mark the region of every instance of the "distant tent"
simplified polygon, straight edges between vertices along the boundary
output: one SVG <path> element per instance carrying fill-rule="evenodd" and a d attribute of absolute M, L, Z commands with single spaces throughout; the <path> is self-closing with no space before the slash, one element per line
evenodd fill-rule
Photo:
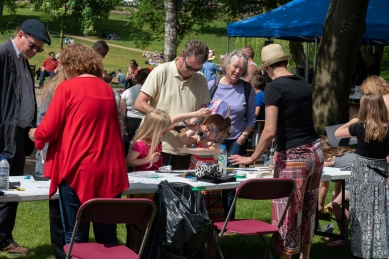
<path fill-rule="evenodd" d="M 241 21 L 228 24 L 227 31 L 227 36 L 232 37 L 260 37 L 309 42 L 313 42 L 321 37 L 324 24 L 330 2 L 330 0 L 294 0 L 267 13 L 255 16 Z M 389 0 L 370 0 L 367 12 L 366 21 L 366 30 L 363 39 L 363 43 L 370 45 L 389 45 Z"/>

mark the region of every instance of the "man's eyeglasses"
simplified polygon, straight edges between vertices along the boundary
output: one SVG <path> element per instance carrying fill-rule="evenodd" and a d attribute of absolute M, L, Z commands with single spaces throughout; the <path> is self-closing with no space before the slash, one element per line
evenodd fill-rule
<path fill-rule="evenodd" d="M 29 44 L 29 48 L 30 50 L 34 50 L 34 49 L 38 52 L 42 52 L 44 51 L 43 47 L 35 45 L 36 44 L 31 43 L 28 36 L 26 36 L 28 35 L 24 33 L 24 35 L 26 38 Z"/>
<path fill-rule="evenodd" d="M 186 63 L 186 58 L 184 57 L 183 59 L 186 66 L 186 68 L 188 71 L 192 71 L 196 72 L 201 70 L 202 68 L 203 67 L 196 69 L 190 66 Z"/>
<path fill-rule="evenodd" d="M 248 56 L 241 51 L 238 51 L 233 54 L 236 55 L 239 57 L 243 57 L 247 60 L 248 60 Z"/>

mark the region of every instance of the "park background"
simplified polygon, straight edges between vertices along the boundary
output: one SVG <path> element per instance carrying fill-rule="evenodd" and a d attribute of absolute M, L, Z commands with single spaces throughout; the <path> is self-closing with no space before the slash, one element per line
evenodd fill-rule
<path fill-rule="evenodd" d="M 125 73 L 129 65 L 131 59 L 136 60 L 141 67 L 146 67 L 145 61 L 149 59 L 141 56 L 144 51 L 151 53 L 163 51 L 164 45 L 163 37 L 152 41 L 147 47 L 137 48 L 133 34 L 128 26 L 128 20 L 132 18 L 126 12 L 130 7 L 119 5 L 111 12 L 108 19 L 100 21 L 95 24 L 95 34 L 84 35 L 75 24 L 66 25 L 65 36 L 73 37 L 75 43 L 80 43 L 92 46 L 95 41 L 102 40 L 101 31 L 106 29 L 107 35 L 114 32 L 119 36 L 120 40 L 111 40 L 105 39 L 110 46 L 110 50 L 103 62 L 105 69 L 111 72 L 120 69 Z M 20 203 L 14 235 L 16 241 L 21 245 L 31 249 L 31 254 L 24 258 L 54 258 L 50 247 L 48 216 L 48 202 L 43 200 L 38 202 L 26 202 Z M 227 22 L 220 20 L 214 20 L 209 28 L 203 30 L 197 27 L 181 41 L 177 48 L 177 55 L 183 47 L 184 43 L 191 39 L 197 39 L 203 41 L 215 51 L 216 56 L 215 63 L 219 63 L 219 56 L 227 52 L 227 39 L 226 34 Z M 263 250 L 258 238 L 243 238 L 231 234 L 222 245 L 226 258 L 257 258 L 262 254 Z M 14 36 L 14 28 L 25 20 L 31 18 L 41 19 L 44 13 L 31 10 L 28 4 L 22 2 L 18 6 L 15 14 L 11 15 L 4 10 L 3 18 L 12 22 L 7 26 L 11 29 L 0 34 L 1 43 Z M 350 257 L 350 250 L 346 247 L 327 247 L 323 237 L 315 237 L 311 254 L 311 258 L 341 258 Z M 238 217 L 252 217 L 270 221 L 270 202 L 259 202 L 243 201 L 238 204 L 244 212 L 238 213 Z M 51 50 L 58 54 L 61 45 L 59 32 L 60 28 L 58 22 L 44 22 L 50 31 L 52 42 L 51 46 L 45 46 L 45 51 L 40 53 L 30 60 L 30 64 L 35 64 L 38 68 Z M 260 51 L 264 44 L 265 39 L 247 38 L 232 38 L 230 42 L 230 50 L 249 45 L 253 46 L 256 53 L 254 59 L 258 63 L 260 63 Z M 381 65 L 382 77 L 389 79 L 388 49 L 385 47 Z M 125 227 L 119 226 L 119 237 L 121 242 L 125 242 Z M 285 47 L 287 53 L 289 48 L 287 41 L 275 40 Z M 14 258 L 4 253 L 0 253 L 0 258 Z M 321 222 L 322 228 L 328 222 Z M 313 59 L 313 51 L 311 51 L 311 63 Z M 33 162 L 33 156 L 28 159 Z M 290 68 L 294 66 L 292 61 Z M 297 254 L 292 258 L 298 258 Z M 362 51 L 365 48 L 361 46 Z M 336 226 L 334 232 L 337 232 Z"/>

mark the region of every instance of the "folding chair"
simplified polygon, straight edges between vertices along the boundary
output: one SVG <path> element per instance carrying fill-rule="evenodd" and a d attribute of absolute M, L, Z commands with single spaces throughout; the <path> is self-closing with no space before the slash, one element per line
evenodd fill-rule
<path fill-rule="evenodd" d="M 274 239 L 274 234 L 278 232 L 279 228 L 282 224 L 291 201 L 291 199 L 295 191 L 295 180 L 288 178 L 268 178 L 264 179 L 251 179 L 244 182 L 238 187 L 231 207 L 226 218 L 225 222 L 214 222 L 216 243 L 214 252 L 212 258 L 216 256 L 216 251 L 219 251 L 220 256 L 224 259 L 222 251 L 220 247 L 220 242 L 223 237 L 224 233 L 237 233 L 237 234 L 250 236 L 259 235 L 265 246 L 265 253 L 263 258 L 267 258 L 267 253 L 272 259 L 269 243 Z M 254 219 L 240 219 L 230 220 L 230 216 L 234 210 L 236 203 L 239 198 L 255 200 L 266 200 L 283 198 L 287 198 L 286 206 L 282 213 L 280 220 L 276 226 L 269 223 Z M 268 244 L 263 236 L 267 234 L 273 234 Z"/>
<path fill-rule="evenodd" d="M 70 244 L 64 245 L 64 250 L 67 255 L 66 259 L 74 258 L 93 259 L 97 258 L 102 259 L 106 258 L 109 259 L 115 258 L 116 259 L 136 259 L 141 258 L 156 212 L 156 206 L 154 202 L 148 199 L 140 198 L 98 198 L 96 199 L 92 199 L 82 204 L 78 211 L 75 225 Z M 143 240 L 138 254 L 124 245 L 114 244 L 86 243 L 74 243 L 78 228 L 81 221 L 86 221 L 109 224 L 126 223 L 141 223 L 148 222 L 147 228 L 144 234 Z"/>

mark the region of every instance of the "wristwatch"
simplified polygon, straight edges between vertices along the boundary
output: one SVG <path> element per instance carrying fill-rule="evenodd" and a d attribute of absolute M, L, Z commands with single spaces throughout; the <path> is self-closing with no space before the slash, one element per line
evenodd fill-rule
<path fill-rule="evenodd" d="M 242 133 L 241 136 L 243 136 L 246 140 L 248 136 L 248 135 L 244 133 Z"/>

